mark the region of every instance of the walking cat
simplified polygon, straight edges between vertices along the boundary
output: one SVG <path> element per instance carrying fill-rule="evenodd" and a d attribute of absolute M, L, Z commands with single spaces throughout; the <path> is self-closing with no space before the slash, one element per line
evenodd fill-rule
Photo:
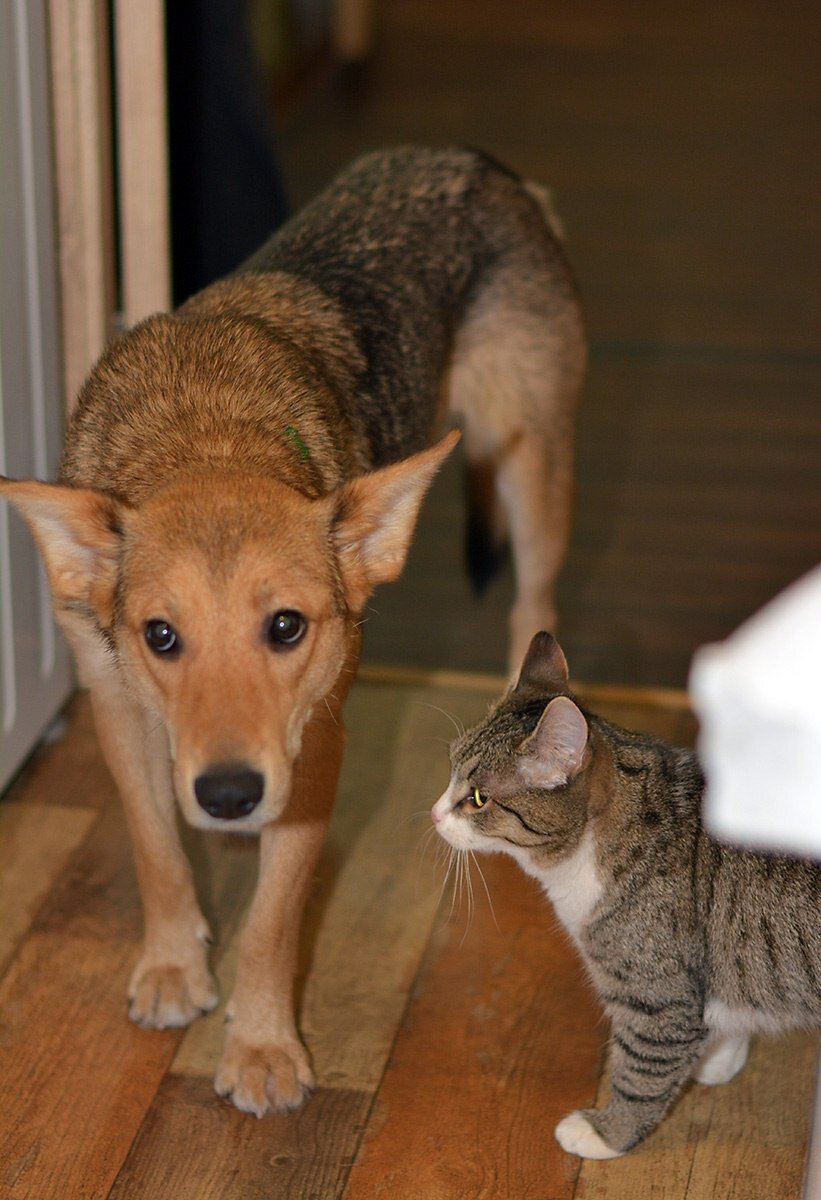
<path fill-rule="evenodd" d="M 539 632 L 531 642 L 517 683 L 494 705 L 486 719 L 452 743 L 452 780 L 431 813 L 439 834 L 458 850 L 506 852 L 542 884 L 581 955 L 612 1025 L 610 1100 L 602 1109 L 572 1112 L 557 1124 L 556 1137 L 566 1151 L 588 1158 L 613 1158 L 632 1148 L 658 1125 L 689 1076 L 709 1085 L 729 1081 L 745 1064 L 750 1034 L 821 1024 L 820 865 L 734 848 L 713 841 L 699 822 L 703 778 L 695 755 L 644 734 L 629 732 L 582 710 L 569 691 L 567 663 L 553 636 Z"/>

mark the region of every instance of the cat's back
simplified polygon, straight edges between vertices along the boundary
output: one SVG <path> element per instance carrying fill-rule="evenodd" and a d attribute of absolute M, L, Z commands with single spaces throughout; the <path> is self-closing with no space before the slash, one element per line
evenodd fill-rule
<path fill-rule="evenodd" d="M 704 778 L 696 754 L 597 720 L 596 733 L 606 747 L 611 765 L 609 811 L 599 820 L 598 855 L 602 875 L 607 881 L 594 938 L 599 941 L 609 925 L 612 946 L 643 945 L 648 961 L 653 955 L 682 964 L 698 979 L 712 1024 L 762 1029 L 819 1024 L 821 1014 L 821 863 L 773 854 L 765 854 L 723 844 L 712 838 L 701 823 Z"/>
<path fill-rule="evenodd" d="M 701 831 L 699 810 L 705 782 L 695 753 L 678 748 L 647 734 L 628 730 L 597 717 L 587 717 L 595 743 L 595 755 L 604 764 L 591 788 L 591 811 L 595 818 L 599 859 L 605 876 L 616 890 L 626 887 L 638 892 L 648 888 L 668 894 L 670 904 L 696 898 L 693 888 L 695 864 L 698 856 Z"/>

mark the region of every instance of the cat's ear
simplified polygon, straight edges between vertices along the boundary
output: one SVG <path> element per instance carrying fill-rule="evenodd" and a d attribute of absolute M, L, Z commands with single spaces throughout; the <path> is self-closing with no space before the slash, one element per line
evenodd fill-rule
<path fill-rule="evenodd" d="M 518 693 L 533 693 L 540 696 L 563 691 L 568 687 L 569 673 L 568 666 L 564 654 L 555 637 L 548 632 L 542 631 L 534 635 L 528 649 L 514 690 Z"/>
<path fill-rule="evenodd" d="M 583 765 L 588 736 L 588 728 L 584 715 L 569 697 L 559 696 L 552 700 L 545 709 L 535 730 L 518 749 L 520 773 L 529 785 L 541 788 L 557 787 L 567 783 L 578 774 Z"/>

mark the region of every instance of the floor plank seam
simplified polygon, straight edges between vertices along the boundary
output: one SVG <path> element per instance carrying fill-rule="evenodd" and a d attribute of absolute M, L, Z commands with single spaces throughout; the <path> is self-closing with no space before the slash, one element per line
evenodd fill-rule
<path fill-rule="evenodd" d="M 0 966 L 0 979 L 5 979 L 26 941 L 32 934 L 36 927 L 42 913 L 47 907 L 60 883 L 73 869 L 75 861 L 83 852 L 89 840 L 102 822 L 105 809 L 96 809 L 97 815 L 84 836 L 71 853 L 61 869 L 51 882 L 41 898 L 28 924 L 18 937 L 9 951 L 6 960 Z"/>
<path fill-rule="evenodd" d="M 418 963 L 408 987 L 407 994 L 393 1033 L 378 1080 L 375 1084 L 360 1135 L 357 1140 L 351 1163 L 347 1166 L 343 1185 L 335 1200 L 345 1200 L 351 1175 L 358 1163 L 363 1144 L 365 1141 L 384 1081 L 390 1068 L 395 1048 L 402 1034 L 410 1010 L 414 1002 L 417 986 L 427 966 L 431 952 L 431 943 L 434 937 L 437 917 L 441 908 L 441 901 L 437 906 L 432 917 L 424 947 L 420 953 Z"/>

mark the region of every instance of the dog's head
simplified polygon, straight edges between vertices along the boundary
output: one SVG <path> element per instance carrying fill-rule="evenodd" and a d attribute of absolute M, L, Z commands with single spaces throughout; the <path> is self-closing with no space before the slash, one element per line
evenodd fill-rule
<path fill-rule="evenodd" d="M 19 509 L 32 529 L 46 564 L 55 606 L 67 627 L 83 633 L 72 638 L 86 681 L 94 685 L 96 675 L 112 672 L 166 728 L 177 797 L 188 822 L 201 827 L 223 826 L 251 830 L 280 815 L 288 798 L 305 725 L 317 706 L 348 686 L 344 671 L 354 666 L 361 610 L 375 585 L 396 578 L 402 569 L 423 494 L 458 435 L 451 434 L 429 450 L 354 480 L 320 499 L 311 499 L 273 480 L 230 474 L 188 477 L 135 507 L 102 492 L 0 479 L 0 493 Z"/>

